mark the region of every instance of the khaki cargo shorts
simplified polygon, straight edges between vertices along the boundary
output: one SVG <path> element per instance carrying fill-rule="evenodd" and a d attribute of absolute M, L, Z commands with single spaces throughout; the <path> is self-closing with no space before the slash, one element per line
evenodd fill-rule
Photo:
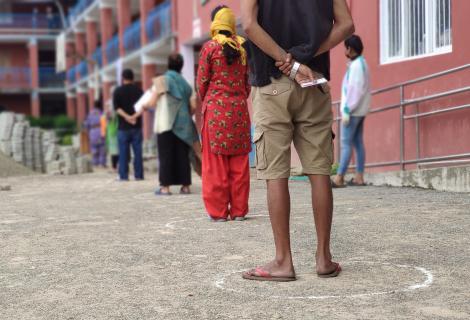
<path fill-rule="evenodd" d="M 291 144 L 293 143 L 299 155 L 304 175 L 330 175 L 333 158 L 332 124 L 333 118 L 329 85 L 325 84 L 320 87 L 302 88 L 287 77 L 283 76 L 279 79 L 272 79 L 272 84 L 262 87 L 256 87 L 252 88 L 253 118 L 255 126 L 254 142 L 256 146 L 256 166 L 259 179 L 271 180 L 289 177 L 291 168 Z"/>

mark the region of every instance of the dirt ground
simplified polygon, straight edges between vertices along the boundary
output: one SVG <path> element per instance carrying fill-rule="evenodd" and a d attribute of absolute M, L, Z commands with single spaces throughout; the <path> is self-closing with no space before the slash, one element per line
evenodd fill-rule
<path fill-rule="evenodd" d="M 4 178 L 14 176 L 22 176 L 35 174 L 33 171 L 17 163 L 12 159 L 6 156 L 1 152 L 0 153 L 0 183 L 2 178 Z"/>
<path fill-rule="evenodd" d="M 99 172 L 80 176 L 35 176 L 1 179 L 12 186 L 12 191 L 0 192 L 0 319 L 293 319 L 470 319 L 470 196 L 415 189 L 352 187 L 335 191 L 335 212 L 332 243 L 334 256 L 343 266 L 344 272 L 336 279 L 318 279 L 313 271 L 315 241 L 308 183 L 301 181 L 291 181 L 292 202 L 292 235 L 295 265 L 300 280 L 290 283 L 262 283 L 242 280 L 241 271 L 267 262 L 273 255 L 272 235 L 265 204 L 266 194 L 264 182 L 253 180 L 252 185 L 250 219 L 244 222 L 212 223 L 206 218 L 200 195 L 200 179 L 194 178 L 194 194 L 189 196 L 157 197 L 153 195 L 157 177 L 151 175 L 143 182 L 116 182 L 114 175 Z"/>

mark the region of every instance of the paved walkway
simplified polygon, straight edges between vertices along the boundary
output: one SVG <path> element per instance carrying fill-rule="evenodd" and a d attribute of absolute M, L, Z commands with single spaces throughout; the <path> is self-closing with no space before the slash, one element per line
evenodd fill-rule
<path fill-rule="evenodd" d="M 268 261 L 273 250 L 270 226 L 265 204 L 265 187 L 263 182 L 253 181 L 251 203 L 252 218 L 244 222 L 212 223 L 205 217 L 200 197 L 200 181 L 196 180 L 195 195 L 156 198 L 153 194 L 155 176 L 144 182 L 119 183 L 109 174 L 98 173 L 89 175 L 66 177 L 33 176 L 7 179 L 13 191 L 0 192 L 0 319 L 291 319 L 470 319 L 470 196 L 413 189 L 373 188 L 351 188 L 335 191 L 335 217 L 333 235 L 333 251 L 336 259 L 342 263 L 344 271 L 337 279 L 319 279 L 314 274 L 314 237 L 307 182 L 291 182 L 293 205 L 292 229 L 295 264 L 300 279 L 294 283 L 261 283 L 241 280 L 240 271 Z"/>

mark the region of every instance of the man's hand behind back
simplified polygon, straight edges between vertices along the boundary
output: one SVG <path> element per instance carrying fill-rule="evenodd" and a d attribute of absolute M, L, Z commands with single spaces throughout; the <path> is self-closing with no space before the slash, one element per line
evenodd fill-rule
<path fill-rule="evenodd" d="M 315 80 L 317 78 L 314 73 L 308 66 L 301 64 L 295 77 L 296 82 L 299 84 Z M 289 77 L 294 63 L 295 62 L 292 57 L 293 56 L 289 53 L 288 53 L 285 61 L 279 61 L 275 63 L 276 67 L 278 67 L 283 74 Z"/>

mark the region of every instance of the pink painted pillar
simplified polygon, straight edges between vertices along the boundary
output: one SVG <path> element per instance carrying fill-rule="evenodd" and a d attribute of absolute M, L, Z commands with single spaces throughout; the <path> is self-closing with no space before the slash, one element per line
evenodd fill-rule
<path fill-rule="evenodd" d="M 82 61 L 86 56 L 86 47 L 85 34 L 82 32 L 76 32 L 75 35 L 75 62 L 77 65 L 82 62 Z M 76 76 L 76 77 L 78 81 L 81 77 L 81 76 L 77 71 Z"/>
<path fill-rule="evenodd" d="M 95 101 L 95 89 L 93 88 L 89 88 L 88 91 L 88 105 L 90 109 L 94 107 Z"/>
<path fill-rule="evenodd" d="M 145 91 L 149 89 L 152 85 L 152 79 L 156 76 L 157 68 L 156 64 L 142 64 L 142 89 Z M 144 140 L 150 139 L 152 135 L 152 122 L 153 120 L 150 112 L 146 111 L 143 115 L 143 119 L 142 123 Z"/>
<path fill-rule="evenodd" d="M 76 100 L 77 100 L 75 95 L 69 94 L 67 97 L 66 104 L 67 116 L 72 119 L 76 119 Z"/>
<path fill-rule="evenodd" d="M 141 30 L 141 42 L 142 46 L 144 46 L 148 43 L 148 39 L 146 31 L 146 23 L 148 15 L 149 12 L 153 9 L 155 5 L 155 1 L 153 0 L 139 0 L 140 2 L 140 10 Z"/>
<path fill-rule="evenodd" d="M 36 40 L 32 40 L 29 44 L 29 65 L 31 73 L 31 87 L 33 91 L 31 95 L 31 115 L 35 117 L 39 117 L 41 113 L 40 107 L 40 103 L 38 91 L 39 87 L 39 59 L 38 44 Z"/>
<path fill-rule="evenodd" d="M 85 33 L 83 32 L 76 32 L 75 35 L 75 46 L 76 50 L 75 50 L 77 55 L 76 59 L 79 63 L 80 62 L 86 57 L 86 44 Z"/>
<path fill-rule="evenodd" d="M 86 22 L 86 43 L 87 51 L 88 55 L 87 55 L 91 62 L 92 56 L 97 48 L 98 40 L 98 33 L 97 22 L 92 20 L 90 20 Z M 90 75 L 93 72 L 94 68 L 94 64 L 89 62 L 88 67 L 88 71 Z"/>
<path fill-rule="evenodd" d="M 131 23 L 131 4 L 130 0 L 117 0 L 118 26 L 119 41 L 120 56 L 123 57 L 125 56 L 124 41 L 124 32 L 126 29 Z"/>
<path fill-rule="evenodd" d="M 87 108 L 87 93 L 85 92 L 78 92 L 77 95 L 77 121 L 80 126 L 86 118 Z"/>
<path fill-rule="evenodd" d="M 108 63 L 106 53 L 106 46 L 109 40 L 112 38 L 113 34 L 113 12 L 112 8 L 104 7 L 100 9 L 100 25 L 102 49 L 103 61 L 103 65 L 107 65 Z"/>

